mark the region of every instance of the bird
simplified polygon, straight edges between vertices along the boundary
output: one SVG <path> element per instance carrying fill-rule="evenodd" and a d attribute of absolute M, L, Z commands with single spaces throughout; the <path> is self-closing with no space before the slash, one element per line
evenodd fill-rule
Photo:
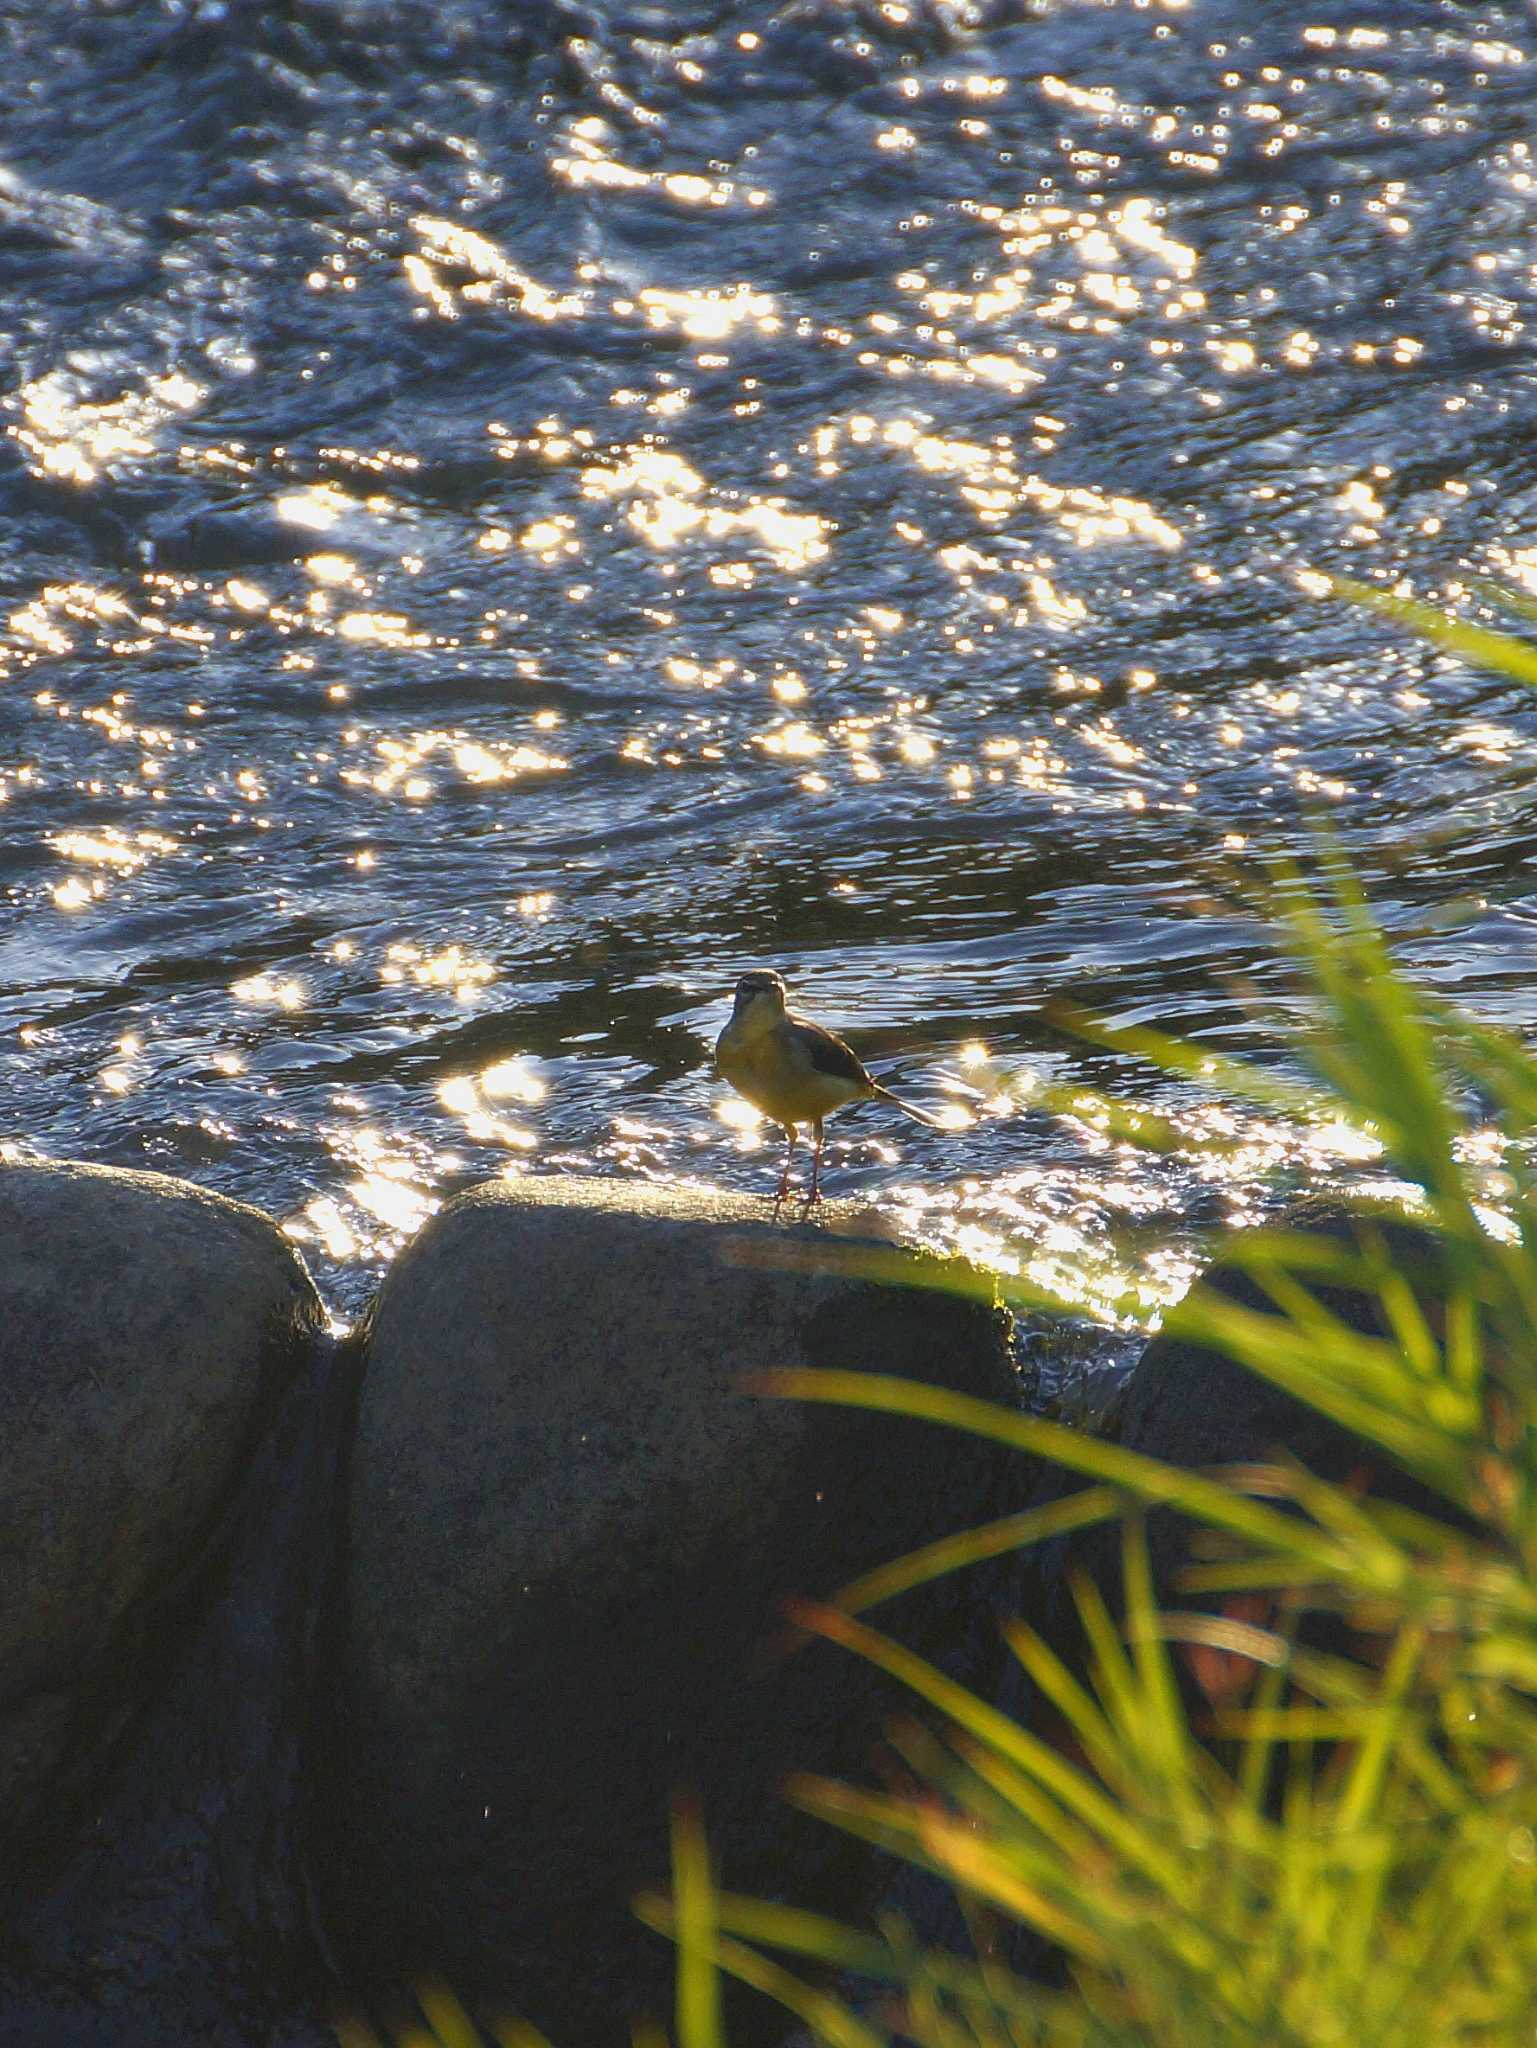
<path fill-rule="evenodd" d="M 904 1101 L 874 1079 L 848 1045 L 835 1034 L 789 1007 L 785 979 L 773 969 L 756 969 L 743 974 L 736 983 L 732 1016 L 715 1044 L 717 1070 L 737 1093 L 786 1130 L 787 1149 L 775 1201 L 776 1213 L 786 1198 L 799 1125 L 809 1124 L 815 1136 L 809 1208 L 822 1199 L 819 1182 L 825 1116 L 848 1103 L 873 1098 L 888 1102 L 921 1124 L 944 1129 L 940 1119 Z"/>

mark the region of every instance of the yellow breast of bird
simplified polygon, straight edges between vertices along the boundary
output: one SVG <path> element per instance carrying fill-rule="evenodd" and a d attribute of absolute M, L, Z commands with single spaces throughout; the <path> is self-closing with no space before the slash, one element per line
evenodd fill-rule
<path fill-rule="evenodd" d="M 729 1025 L 716 1044 L 717 1068 L 734 1089 L 761 1112 L 781 1123 L 813 1123 L 861 1093 L 847 1079 L 818 1072 L 804 1048 L 790 1035 L 777 1033 L 733 1034 Z"/>

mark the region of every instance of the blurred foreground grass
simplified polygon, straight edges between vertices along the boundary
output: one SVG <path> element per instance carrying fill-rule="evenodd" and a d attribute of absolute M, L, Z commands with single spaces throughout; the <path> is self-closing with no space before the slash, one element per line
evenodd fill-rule
<path fill-rule="evenodd" d="M 906 1775 L 884 1790 L 803 1778 L 787 1796 L 828 1823 L 935 1875 L 957 1898 L 969 1941 L 940 1950 L 891 1917 L 863 1929 L 717 1889 L 699 1816 L 675 1816 L 673 1892 L 639 1900 L 641 1918 L 678 1942 L 678 2048 L 722 2048 L 721 1976 L 757 1987 L 831 2048 L 1005 2048 L 1402 2048 L 1512 2048 L 1537 2036 L 1537 1061 L 1516 1041 L 1409 985 L 1343 864 L 1325 855 L 1317 877 L 1284 876 L 1275 895 L 1276 929 L 1310 1001 L 1293 1050 L 1299 1099 L 1357 1131 L 1396 1207 L 1433 1241 L 1435 1256 L 1407 1273 L 1368 1226 L 1355 1246 L 1283 1231 L 1248 1233 L 1241 1250 L 1274 1315 L 1199 1289 L 1168 1326 L 1237 1360 L 1352 1431 L 1381 1469 L 1408 1475 L 1437 1506 L 1431 1513 L 1285 1465 L 1197 1476 L 1052 1423 L 877 1376 L 786 1372 L 761 1392 L 901 1411 L 984 1433 L 1081 1476 L 1078 1493 L 899 1561 L 798 1617 L 802 1627 L 882 1666 L 913 1694 L 914 1718 L 892 1732 Z M 1077 1649 L 1015 1623 L 1008 1640 L 1053 1729 L 1051 1740 L 966 1692 L 862 1617 L 917 1581 L 1062 1531 L 1120 1517 L 1125 1612 L 1114 1619 L 1098 1586 L 1076 1580 Z M 1173 1504 L 1206 1532 L 1172 1597 L 1154 1585 L 1142 1517 Z M 1443 620 L 1435 635 L 1483 665 L 1537 682 L 1531 647 Z M 423 2042 L 465 2048 L 478 2037 L 462 2014 L 425 1993 Z M 1224 1059 L 1215 1085 L 1269 1104 L 1288 1082 Z M 1371 1297 L 1378 1335 L 1343 1320 L 1320 1296 L 1326 1283 Z M 1012 1966 L 1024 1933 L 1062 1959 L 1040 1982 Z M 1141 1048 L 1181 1069 L 1217 1072 L 1204 1053 L 1143 1039 Z M 1192 1724 L 1191 1673 L 1217 1704 L 1199 1733 Z M 1372 597 L 1402 623 L 1430 631 L 1413 607 Z M 508 2028 L 498 2040 L 530 2048 L 531 2032 Z M 1308 1623 L 1330 1621 L 1327 1652 Z"/>

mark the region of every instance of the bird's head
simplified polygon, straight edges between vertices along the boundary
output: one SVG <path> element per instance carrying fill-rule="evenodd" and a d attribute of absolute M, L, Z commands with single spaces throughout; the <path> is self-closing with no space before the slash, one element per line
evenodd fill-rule
<path fill-rule="evenodd" d="M 738 979 L 735 989 L 733 1023 L 740 1024 L 745 1022 L 771 1024 L 784 1013 L 787 999 L 786 985 L 781 976 L 772 970 L 751 970 Z"/>

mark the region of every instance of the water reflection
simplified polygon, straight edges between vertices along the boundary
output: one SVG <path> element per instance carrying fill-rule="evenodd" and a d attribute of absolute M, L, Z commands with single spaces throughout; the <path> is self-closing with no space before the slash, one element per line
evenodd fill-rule
<path fill-rule="evenodd" d="M 4 405 L 0 1005 L 13 1142 L 180 1169 L 276 1208 L 350 1302 L 432 1205 L 478 1174 L 585 1169 L 758 1187 L 764 1135 L 721 1114 L 706 1057 L 733 974 L 767 959 L 968 1128 L 913 1135 L 856 1114 L 829 1134 L 830 1182 L 1010 1271 L 1070 1281 L 1095 1314 L 1178 1290 L 1198 1231 L 1362 1164 L 1338 1135 L 1247 1112 L 1072 1041 L 1052 1024 L 1053 998 L 1263 1051 L 1284 989 L 1242 893 L 1326 809 L 1425 973 L 1519 1029 L 1529 1024 L 1534 715 L 1526 699 L 1298 590 L 1298 570 L 1343 565 L 1481 611 L 1485 577 L 1537 592 L 1528 341 L 1537 180 L 1524 120 L 1537 35 L 1527 11 L 1416 0 L 1379 21 L 1319 23 L 1222 3 L 964 10 L 905 6 L 531 18 L 514 36 L 471 4 L 434 19 L 253 20 L 239 58 L 267 80 L 230 150 L 229 72 L 214 29 L 165 66 L 132 20 L 109 68 L 73 16 L 18 24 L 11 150 L 34 220 L 0 324 L 19 373 Z M 1149 1159 L 1058 1099 L 1068 1085 L 1124 1087 L 1169 1119 L 1170 1149 Z"/>

